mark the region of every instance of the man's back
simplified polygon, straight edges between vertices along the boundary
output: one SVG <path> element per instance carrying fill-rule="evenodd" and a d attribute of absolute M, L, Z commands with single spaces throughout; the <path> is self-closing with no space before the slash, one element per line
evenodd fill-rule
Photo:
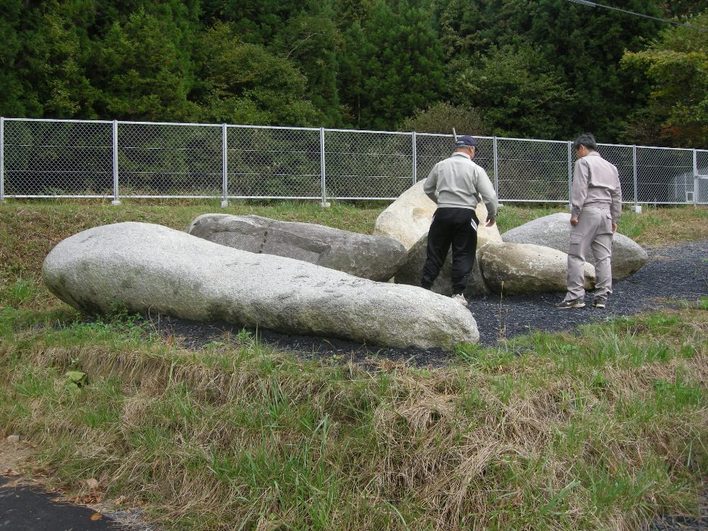
<path fill-rule="evenodd" d="M 492 185 L 484 169 L 477 165 L 468 157 L 457 153 L 437 163 L 431 172 L 424 186 L 425 193 L 435 200 L 440 208 L 460 208 L 475 209 L 478 203 L 477 193 L 482 196 L 489 212 L 494 216 L 497 209 L 496 195 Z"/>
<path fill-rule="evenodd" d="M 621 186 L 617 168 L 612 164 L 601 157 L 597 152 L 591 151 L 588 155 L 576 160 L 573 184 L 571 195 L 571 201 L 573 208 L 573 212 L 577 215 L 584 206 L 599 206 L 610 207 L 615 220 L 619 219 L 621 211 Z"/>

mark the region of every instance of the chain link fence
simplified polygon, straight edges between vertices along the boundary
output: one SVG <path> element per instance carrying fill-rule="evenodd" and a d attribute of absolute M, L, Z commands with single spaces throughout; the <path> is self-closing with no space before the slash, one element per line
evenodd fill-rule
<path fill-rule="evenodd" d="M 221 198 L 223 206 L 231 199 L 314 199 L 325 203 L 330 200 L 393 200 L 417 181 L 425 178 L 435 163 L 452 153 L 453 135 L 311 128 L 202 124 L 0 118 L 0 199 L 53 197 L 110 198 L 117 203 L 122 198 Z M 574 160 L 570 142 L 492 137 L 480 137 L 475 161 L 487 170 L 501 202 L 568 202 Z M 708 150 L 601 144 L 597 150 L 618 168 L 625 203 L 676 204 L 708 204 Z"/>

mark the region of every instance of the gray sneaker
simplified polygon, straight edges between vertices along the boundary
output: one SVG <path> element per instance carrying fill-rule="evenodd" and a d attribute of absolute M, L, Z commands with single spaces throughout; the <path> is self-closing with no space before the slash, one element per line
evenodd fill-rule
<path fill-rule="evenodd" d="M 584 308 L 586 303 L 581 299 L 576 299 L 572 300 L 565 300 L 561 302 L 556 304 L 555 307 L 561 309 L 577 309 Z"/>
<path fill-rule="evenodd" d="M 597 297 L 593 299 L 593 306 L 594 308 L 605 309 L 607 300 L 603 297 Z"/>
<path fill-rule="evenodd" d="M 458 293 L 460 294 L 455 294 L 451 296 L 452 299 L 462 305 L 466 307 L 468 306 L 468 302 L 467 300 L 462 293 Z"/>

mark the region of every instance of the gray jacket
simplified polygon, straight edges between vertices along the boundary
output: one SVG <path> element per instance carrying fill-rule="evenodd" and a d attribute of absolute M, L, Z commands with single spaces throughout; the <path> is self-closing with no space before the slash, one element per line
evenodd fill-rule
<path fill-rule="evenodd" d="M 610 210 L 613 222 L 617 223 L 621 215 L 622 193 L 617 168 L 603 158 L 595 151 L 591 151 L 585 157 L 578 159 L 575 163 L 573 181 L 571 189 L 571 216 L 578 218 L 584 207 L 592 207 Z"/>
<path fill-rule="evenodd" d="M 479 201 L 478 194 L 482 197 L 490 217 L 495 218 L 497 213 L 498 206 L 497 197 L 491 182 L 485 170 L 476 164 L 466 155 L 462 153 L 454 153 L 452 156 L 437 163 L 431 171 L 424 184 L 424 191 L 431 199 L 437 203 L 439 208 L 460 208 L 475 209 Z"/>

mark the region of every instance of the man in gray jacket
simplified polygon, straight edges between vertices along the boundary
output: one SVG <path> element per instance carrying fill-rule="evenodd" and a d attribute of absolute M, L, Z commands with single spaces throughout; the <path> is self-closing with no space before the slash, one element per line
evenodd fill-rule
<path fill-rule="evenodd" d="M 605 308 L 608 296 L 612 291 L 612 279 L 611 262 L 613 234 L 616 230 L 621 213 L 622 196 L 617 168 L 599 155 L 595 139 L 591 133 L 585 133 L 577 138 L 573 145 L 577 157 L 571 190 L 571 229 L 568 256 L 567 285 L 567 293 L 563 301 L 555 306 L 565 309 L 581 308 L 585 307 L 584 272 L 584 265 L 589 252 L 593 253 L 595 259 L 596 281 L 593 303 L 594 308 Z"/>
<path fill-rule="evenodd" d="M 453 288 L 453 298 L 465 306 L 468 302 L 463 295 L 476 255 L 478 219 L 475 212 L 480 194 L 484 201 L 488 211 L 487 226 L 494 225 L 498 206 L 496 193 L 485 170 L 472 161 L 476 152 L 477 140 L 470 136 L 463 136 L 456 140 L 455 150 L 451 157 L 437 163 L 431 171 L 424 185 L 424 192 L 438 205 L 428 233 L 426 262 L 423 269 L 421 286 L 429 290 L 439 274 L 448 252 L 452 245 L 452 266 L 451 277 Z"/>

